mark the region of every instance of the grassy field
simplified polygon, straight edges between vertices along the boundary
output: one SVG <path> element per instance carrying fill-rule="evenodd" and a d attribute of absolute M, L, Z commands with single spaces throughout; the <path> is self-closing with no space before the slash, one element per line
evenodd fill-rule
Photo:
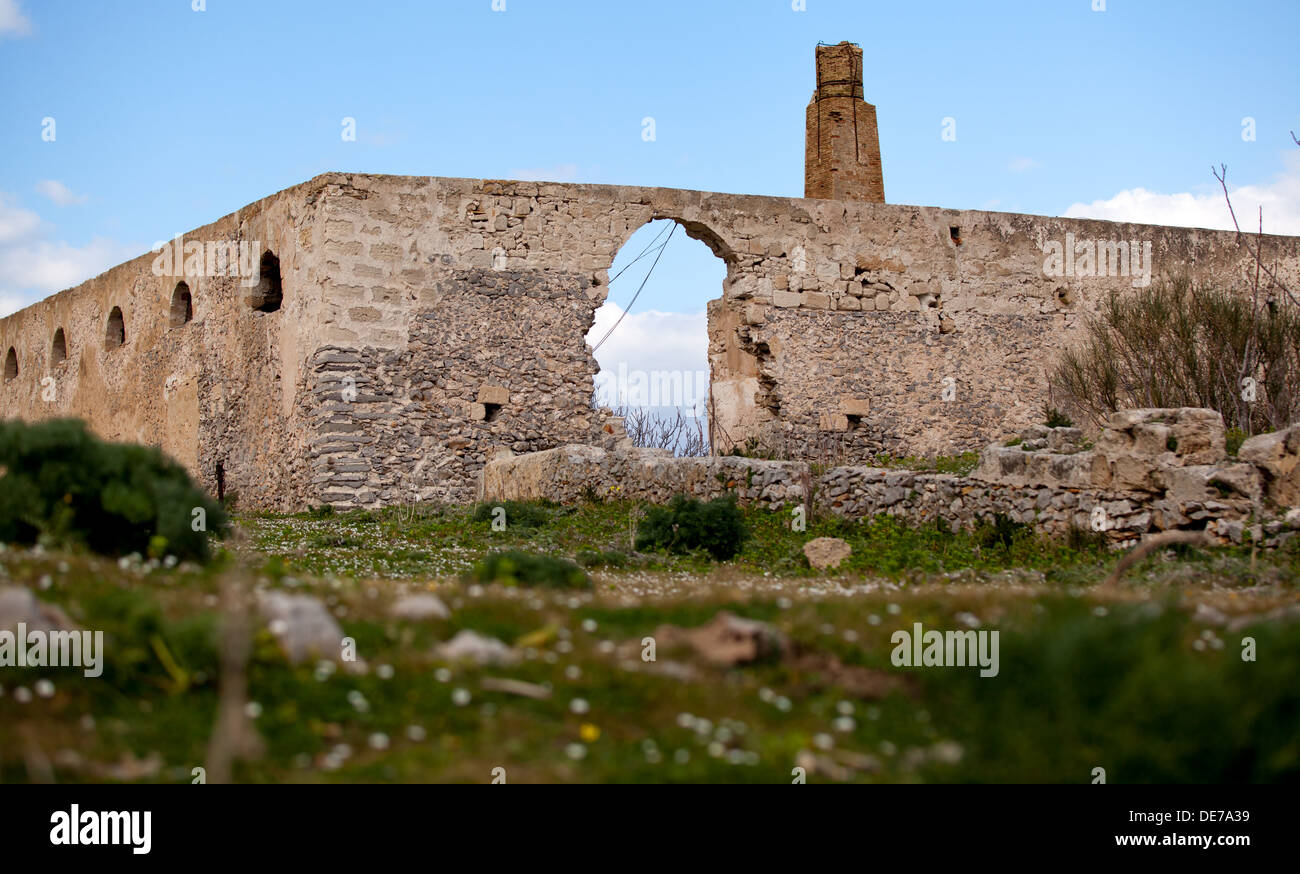
<path fill-rule="evenodd" d="M 792 532 L 786 514 L 744 511 L 752 536 L 736 559 L 720 564 L 703 555 L 638 554 L 631 544 L 641 508 L 618 504 L 508 506 L 506 530 L 493 530 L 490 514 L 469 506 L 241 517 L 226 548 L 209 567 L 9 547 L 0 553 L 0 585 L 26 585 L 86 628 L 105 631 L 104 676 L 86 679 L 76 668 L 0 668 L 0 779 L 6 782 L 142 781 L 188 783 L 204 763 L 217 714 L 222 590 L 278 589 L 315 595 L 330 607 L 362 662 L 340 666 L 325 660 L 290 665 L 267 629 L 255 624 L 247 670 L 246 713 L 260 741 L 260 754 L 235 763 L 239 781 L 690 782 L 791 782 L 801 767 L 809 782 L 1091 782 L 1098 767 L 1110 782 L 1282 781 L 1300 777 L 1300 549 L 1252 556 L 1249 550 L 1178 551 L 1151 557 L 1114 590 L 1096 589 L 1117 558 L 1086 534 L 1056 542 L 1004 524 L 962 534 L 877 521 L 810 520 L 807 532 Z M 734 667 L 716 667 L 687 648 L 660 647 L 654 661 L 642 660 L 643 639 L 665 626 L 699 627 L 722 610 L 772 624 L 790 643 L 785 657 Z M 1001 670 L 992 678 L 962 667 L 895 667 L 890 635 L 917 622 L 934 629 L 997 629 Z M 591 587 L 575 589 L 474 584 L 465 578 L 486 553 L 515 548 L 578 561 L 590 576 Z M 434 648 L 465 628 L 514 646 L 517 662 L 492 666 L 444 663 Z M 842 537 L 854 553 L 837 572 L 816 572 L 802 559 L 802 544 L 817 535 Z M 450 618 L 414 621 L 389 616 L 396 597 L 434 591 L 450 609 Z M 1242 659 L 1248 637 L 1255 660 Z"/>

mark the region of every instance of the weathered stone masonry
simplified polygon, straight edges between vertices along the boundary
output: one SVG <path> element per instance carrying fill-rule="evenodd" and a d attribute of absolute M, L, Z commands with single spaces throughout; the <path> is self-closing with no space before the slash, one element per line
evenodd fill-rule
<path fill-rule="evenodd" d="M 13 348 L 17 374 L 0 382 L 0 416 L 30 419 L 77 415 L 106 437 L 161 445 L 212 491 L 238 492 L 243 507 L 289 509 L 328 502 L 342 506 L 472 497 L 487 456 L 500 447 L 522 452 L 597 441 L 603 421 L 591 407 L 596 362 L 584 339 L 606 294 L 612 258 L 636 230 L 653 219 L 674 219 L 727 263 L 720 297 L 708 302 L 711 417 L 719 450 L 752 437 L 802 456 L 832 444 L 836 463 L 861 463 L 878 451 L 917 455 L 979 448 L 1038 422 L 1046 396 L 1046 369 L 1106 293 L 1133 289 L 1133 276 L 1046 275 L 1044 245 L 1070 240 L 1151 242 L 1156 277 L 1186 272 L 1197 278 L 1244 284 L 1251 262 L 1230 233 L 877 203 L 868 175 L 833 200 L 766 197 L 638 187 L 328 173 L 262 200 L 183 236 L 189 243 L 240 243 L 278 258 L 283 298 L 279 310 L 261 311 L 264 296 L 228 275 L 156 275 L 152 252 L 0 320 L 0 355 Z M 1261 244 L 1283 281 L 1300 282 L 1300 238 L 1266 237 Z M 189 289 L 193 320 L 172 325 L 172 301 L 182 279 Z M 125 343 L 105 342 L 113 309 L 122 311 Z M 67 341 L 64 361 L 52 355 L 59 329 Z M 836 100 L 861 101 L 860 88 Z"/>

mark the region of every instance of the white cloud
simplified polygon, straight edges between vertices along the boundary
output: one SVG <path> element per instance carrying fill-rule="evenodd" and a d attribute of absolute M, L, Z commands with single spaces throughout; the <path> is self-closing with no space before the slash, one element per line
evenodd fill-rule
<path fill-rule="evenodd" d="M 42 180 L 34 187 L 37 192 L 59 206 L 75 205 L 85 203 L 89 200 L 89 195 L 77 195 L 58 180 Z"/>
<path fill-rule="evenodd" d="M 1009 163 L 1008 168 L 1010 171 L 1019 173 L 1038 168 L 1042 165 L 1037 161 L 1027 157 L 1016 157 Z"/>
<path fill-rule="evenodd" d="M 1227 230 L 1233 229 L 1231 216 L 1221 190 L 1216 188 L 1205 193 L 1185 193 L 1163 194 L 1139 188 L 1119 192 L 1111 198 L 1090 203 L 1074 203 L 1063 213 L 1065 217 Z M 1264 232 L 1273 234 L 1300 235 L 1300 154 L 1287 154 L 1284 172 L 1270 183 L 1229 188 L 1235 213 L 1243 231 L 1259 230 L 1259 208 L 1263 208 Z"/>
<path fill-rule="evenodd" d="M 4 317 L 25 307 L 29 302 L 18 295 L 14 294 L 0 292 L 0 317 Z"/>
<path fill-rule="evenodd" d="M 0 287 L 28 289 L 47 294 L 74 286 L 133 256 L 141 254 L 139 250 L 125 247 L 109 239 L 97 237 L 84 246 L 76 247 L 62 241 L 41 240 L 21 247 L 0 247 Z"/>
<path fill-rule="evenodd" d="M 7 36 L 25 36 L 32 34 L 32 27 L 30 19 L 24 14 L 17 0 L 0 0 L 0 38 Z"/>
<path fill-rule="evenodd" d="M 621 365 L 625 365 L 629 380 L 634 372 L 681 372 L 685 381 L 697 382 L 695 374 L 708 371 L 707 313 L 671 313 L 649 310 L 644 312 L 628 314 L 595 354 L 601 370 L 596 379 L 597 393 L 604 403 L 609 403 Z M 597 310 L 594 324 L 586 339 L 593 345 L 605 335 L 624 312 L 616 303 L 608 302 Z"/>
<path fill-rule="evenodd" d="M 74 286 L 143 251 L 141 247 L 124 245 L 108 238 L 96 237 L 84 246 L 75 246 L 52 237 L 52 227 L 44 224 L 35 213 L 21 207 L 0 192 L 0 316 L 7 315 L 58 291 Z"/>
<path fill-rule="evenodd" d="M 515 169 L 510 171 L 510 177 L 514 179 L 532 181 L 568 182 L 577 178 L 579 166 L 571 163 L 566 163 L 546 167 Z"/>
<path fill-rule="evenodd" d="M 35 237 L 38 233 L 41 226 L 41 220 L 37 214 L 12 203 L 0 192 L 0 246 L 5 246 Z"/>

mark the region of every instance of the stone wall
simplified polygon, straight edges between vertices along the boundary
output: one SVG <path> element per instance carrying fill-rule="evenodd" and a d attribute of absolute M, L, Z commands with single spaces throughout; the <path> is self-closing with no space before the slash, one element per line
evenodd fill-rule
<path fill-rule="evenodd" d="M 1236 461 L 1225 454 L 1222 419 L 1209 410 L 1159 410 L 1116 413 L 1095 449 L 1084 449 L 1078 429 L 1034 427 L 1013 446 L 990 445 L 971 476 L 852 466 L 835 467 L 819 475 L 805 462 L 760 460 L 741 457 L 673 458 L 666 451 L 577 445 L 519 456 L 503 453 L 485 466 L 479 491 L 480 500 L 631 500 L 665 503 L 676 493 L 707 499 L 733 493 L 741 503 L 779 511 L 805 506 L 855 519 L 894 515 L 913 525 L 942 524 L 951 530 L 970 529 L 998 514 L 1047 534 L 1064 535 L 1073 530 L 1102 532 L 1114 544 L 1132 543 L 1150 531 L 1206 529 L 1224 542 L 1278 545 L 1300 528 L 1300 512 L 1274 500 L 1300 485 L 1300 425 L 1282 434 L 1251 438 L 1241 453 L 1259 462 Z"/>
<path fill-rule="evenodd" d="M 433 296 L 455 305 L 419 308 L 402 349 L 323 347 L 314 358 L 311 401 L 304 410 L 315 430 L 311 453 L 314 488 L 322 489 L 319 500 L 338 505 L 391 504 L 410 499 L 459 501 L 472 499 L 487 451 L 497 446 L 520 452 L 549 448 L 559 442 L 586 441 L 597 432 L 591 398 L 594 363 L 573 337 L 582 337 L 590 323 L 589 276 L 526 270 L 439 270 L 431 281 Z M 513 318 L 487 318 L 492 313 L 515 314 Z"/>
<path fill-rule="evenodd" d="M 795 457 L 819 457 L 849 465 L 866 463 L 878 452 L 925 454 L 975 449 L 1038 422 L 1046 396 L 1046 369 L 1105 294 L 1130 290 L 1142 277 L 1045 271 L 1045 246 L 1091 240 L 1151 243 L 1154 277 L 1188 271 L 1197 278 L 1244 284 L 1250 261 L 1228 233 L 859 202 L 779 198 L 646 188 L 485 180 L 326 174 L 186 235 L 186 239 L 251 241 L 280 257 L 285 303 L 277 312 L 258 312 L 236 277 L 192 277 L 194 322 L 171 329 L 167 315 L 176 278 L 154 276 L 150 253 L 0 321 L 0 354 L 14 346 L 20 375 L 0 385 L 0 415 L 30 418 L 78 414 L 105 436 L 162 445 L 215 492 L 217 464 L 245 507 L 286 509 L 312 504 L 381 504 L 412 494 L 452 499 L 469 493 L 490 449 L 540 450 L 596 440 L 600 423 L 590 407 L 596 363 L 584 339 L 605 296 L 613 257 L 637 228 L 654 219 L 672 219 L 723 259 L 728 271 L 718 298 L 708 302 L 712 408 L 718 449 L 753 438 L 784 447 Z M 1300 238 L 1265 237 L 1262 246 L 1284 281 L 1300 284 Z M 104 348 L 106 313 L 119 303 L 126 315 L 126 346 Z M 52 365 L 47 354 L 57 326 L 68 331 L 69 361 Z M 41 380 L 48 374 L 58 386 L 54 403 L 41 400 Z"/>
<path fill-rule="evenodd" d="M 307 436 L 295 420 L 293 403 L 303 377 L 299 328 L 316 320 L 319 298 L 307 292 L 318 282 L 309 251 L 318 227 L 310 182 L 265 199 L 184 235 L 179 262 L 160 265 L 160 253 L 147 253 L 0 320 L 0 353 L 13 347 L 20 367 L 17 377 L 0 384 L 0 417 L 33 420 L 77 416 L 104 438 L 156 445 L 181 462 L 210 493 L 217 494 L 219 467 L 226 492 L 237 492 L 249 506 L 290 508 L 307 502 L 305 447 Z M 242 243 L 257 264 L 265 250 L 278 255 L 285 302 L 277 312 L 261 312 L 248 305 L 251 289 L 240 276 L 228 276 L 228 263 L 214 276 L 206 258 L 189 253 L 191 271 L 186 272 L 185 244 Z M 174 291 L 182 280 L 191 289 L 192 320 L 173 326 L 170 315 Z M 125 342 L 115 347 L 106 342 L 107 323 L 114 308 L 122 313 Z M 53 339 L 61 328 L 66 358 L 53 360 Z"/>

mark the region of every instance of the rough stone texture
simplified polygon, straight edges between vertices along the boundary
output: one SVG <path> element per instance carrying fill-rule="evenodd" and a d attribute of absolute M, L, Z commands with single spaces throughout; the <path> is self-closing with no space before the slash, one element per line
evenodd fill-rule
<path fill-rule="evenodd" d="M 809 541 L 803 546 L 803 551 L 811 567 L 820 570 L 830 568 L 836 568 L 846 559 L 851 556 L 852 550 L 849 544 L 840 538 L 820 537 Z"/>
<path fill-rule="evenodd" d="M 1182 455 L 1159 441 L 1145 456 L 1135 456 L 1122 479 L 1112 474 L 1112 457 L 1091 449 L 1055 454 L 1046 447 L 1077 447 L 1078 429 L 1033 428 L 1019 447 L 991 446 L 970 477 L 844 465 L 814 476 L 809 463 L 759 460 L 740 457 L 675 458 L 660 450 L 610 450 L 588 445 L 567 446 L 544 452 L 495 458 L 484 467 L 480 495 L 483 500 L 526 500 L 633 499 L 662 503 L 678 492 L 706 499 L 733 492 L 741 503 L 779 510 L 806 504 L 849 518 L 867 518 L 882 514 L 901 517 L 913 524 L 943 523 L 955 531 L 999 514 L 1047 533 L 1061 534 L 1073 529 L 1099 531 L 1115 543 L 1131 541 L 1148 532 L 1182 528 L 1204 528 L 1223 539 L 1241 543 L 1248 523 L 1279 515 L 1262 500 L 1262 467 L 1222 458 L 1218 464 L 1189 464 L 1217 454 L 1223 421 L 1210 410 L 1132 411 L 1112 419 L 1102 438 L 1110 446 L 1132 439 L 1145 444 L 1165 432 L 1145 431 L 1137 426 L 1160 426 L 1186 439 Z M 1277 521 L 1262 544 L 1275 546 L 1286 522 Z M 1041 443 L 1042 449 L 1023 449 Z"/>
<path fill-rule="evenodd" d="M 1300 425 L 1294 425 L 1282 431 L 1252 437 L 1243 442 L 1237 457 L 1256 466 L 1263 472 L 1267 497 L 1280 506 L 1300 506 Z"/>
<path fill-rule="evenodd" d="M 170 328 L 171 299 L 178 277 L 154 275 L 152 252 L 0 320 L 0 351 L 14 347 L 20 373 L 0 386 L 0 416 L 32 419 L 78 415 L 105 437 L 160 445 L 212 492 L 238 492 L 242 508 L 287 510 L 328 503 L 342 508 L 469 496 L 491 451 L 529 452 L 614 438 L 591 405 L 597 364 L 584 338 L 605 295 L 612 258 L 637 228 L 654 219 L 675 219 L 728 265 L 721 296 L 708 304 L 713 439 L 721 452 L 752 437 L 789 456 L 849 465 L 867 463 L 876 453 L 931 454 L 978 449 L 1035 423 L 1047 398 L 1045 372 L 1104 295 L 1133 287 L 1128 276 L 1045 277 L 1043 242 L 1066 239 L 1152 241 L 1157 275 L 1189 270 L 1194 278 L 1243 283 L 1252 263 L 1231 233 L 861 202 L 763 197 L 635 187 L 326 173 L 185 235 L 187 241 L 248 241 L 280 258 L 284 305 L 274 313 L 253 310 L 238 276 L 187 276 L 195 319 Z M 1300 284 L 1300 238 L 1264 237 L 1261 242 L 1282 281 Z M 124 313 L 126 343 L 106 348 L 106 320 L 115 305 Z M 59 327 L 66 333 L 67 359 L 54 363 L 51 341 Z"/>
<path fill-rule="evenodd" d="M 1118 411 L 1111 415 L 1096 443 L 1092 484 L 1099 487 L 1152 490 L 1159 488 L 1158 471 L 1171 468 L 1222 463 L 1226 458 L 1225 427 L 1220 413 L 1207 409 L 1184 408 L 1180 409 L 1135 409 Z"/>

